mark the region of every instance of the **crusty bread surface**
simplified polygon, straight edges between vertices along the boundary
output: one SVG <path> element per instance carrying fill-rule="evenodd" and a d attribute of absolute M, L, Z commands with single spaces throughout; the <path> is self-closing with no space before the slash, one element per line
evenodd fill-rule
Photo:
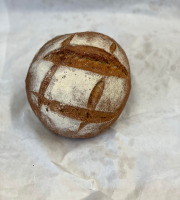
<path fill-rule="evenodd" d="M 103 34 L 94 32 L 81 32 L 58 36 L 47 42 L 39 51 L 35 56 L 30 66 L 26 79 L 26 87 L 27 97 L 31 107 L 35 114 L 45 126 L 55 133 L 68 137 L 75 138 L 87 138 L 95 136 L 101 133 L 115 122 L 121 113 L 127 101 L 131 88 L 130 69 L 127 57 L 120 45 L 113 39 Z"/>

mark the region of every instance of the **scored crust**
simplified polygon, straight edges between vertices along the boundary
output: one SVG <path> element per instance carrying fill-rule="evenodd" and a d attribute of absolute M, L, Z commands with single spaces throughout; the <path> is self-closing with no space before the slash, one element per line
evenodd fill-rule
<path fill-rule="evenodd" d="M 67 137 L 78 138 L 85 138 L 92 137 L 101 133 L 117 120 L 127 101 L 130 91 L 131 86 L 130 77 L 130 72 L 128 60 L 126 55 L 122 48 L 111 38 L 103 34 L 92 32 L 80 32 L 82 33 L 65 34 L 67 35 L 58 36 L 47 42 L 39 51 L 34 58 L 30 66 L 26 79 L 26 89 L 28 100 L 34 112 L 44 125 L 54 132 Z M 63 83 L 63 78 L 67 79 Z M 72 94 L 68 95 L 69 90 Z M 77 73 L 77 79 L 74 77 Z"/>

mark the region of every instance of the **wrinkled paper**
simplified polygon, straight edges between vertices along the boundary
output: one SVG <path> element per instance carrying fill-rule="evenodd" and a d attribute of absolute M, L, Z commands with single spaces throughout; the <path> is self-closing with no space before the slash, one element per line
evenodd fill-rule
<path fill-rule="evenodd" d="M 80 0 L 56 1 L 41 0 L 35 1 L 21 0 L 17 1 L 9 0 L 5 1 L 1 0 L 0 5 L 0 143 L 0 200 L 85 200 L 180 200 L 180 194 L 180 13 L 180 1 L 128 1 Z M 28 103 L 25 91 L 25 78 L 31 61 L 38 49 L 47 41 L 56 35 L 87 30 L 100 32 L 108 35 L 115 39 L 125 50 L 130 61 L 132 82 L 132 90 L 127 104 L 121 116 L 113 126 L 97 137 L 89 139 L 70 139 L 58 136 L 45 128 L 35 116 Z"/>

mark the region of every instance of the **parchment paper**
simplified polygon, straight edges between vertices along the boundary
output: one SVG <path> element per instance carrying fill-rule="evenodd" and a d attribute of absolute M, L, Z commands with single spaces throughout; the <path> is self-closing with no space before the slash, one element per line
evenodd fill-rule
<path fill-rule="evenodd" d="M 35 1 L 19 0 L 15 1 L 9 0 L 5 1 L 1 0 L 0 5 L 0 143 L 0 200 L 115 200 L 180 200 L 180 194 L 180 1 L 134 1 L 82 0 L 54 1 L 42 0 Z M 48 40 L 57 35 L 86 30 L 101 32 L 114 38 L 124 48 L 130 61 L 132 81 L 132 90 L 127 104 L 121 116 L 115 124 L 101 135 L 91 139 L 75 140 L 58 136 L 46 129 L 34 115 L 27 101 L 25 90 L 25 78 L 30 62 L 40 47 Z"/>

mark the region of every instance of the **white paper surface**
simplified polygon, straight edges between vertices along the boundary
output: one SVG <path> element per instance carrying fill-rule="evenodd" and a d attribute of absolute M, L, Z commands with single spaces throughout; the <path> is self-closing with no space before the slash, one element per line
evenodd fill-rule
<path fill-rule="evenodd" d="M 179 1 L 107 1 L 103 0 L 95 1 L 77 1 L 73 0 L 65 1 L 49 0 L 27 1 L 0 0 L 0 7 L 0 147 L 0 200 L 85 200 L 180 200 L 180 194 L 180 5 Z M 132 90 L 127 104 L 121 116 L 113 126 L 103 134 L 92 139 L 74 140 L 55 135 L 44 127 L 32 112 L 26 98 L 25 87 L 25 78 L 30 62 L 40 47 L 48 40 L 57 35 L 88 30 L 101 32 L 114 38 L 124 48 L 130 61 L 132 81 Z"/>

